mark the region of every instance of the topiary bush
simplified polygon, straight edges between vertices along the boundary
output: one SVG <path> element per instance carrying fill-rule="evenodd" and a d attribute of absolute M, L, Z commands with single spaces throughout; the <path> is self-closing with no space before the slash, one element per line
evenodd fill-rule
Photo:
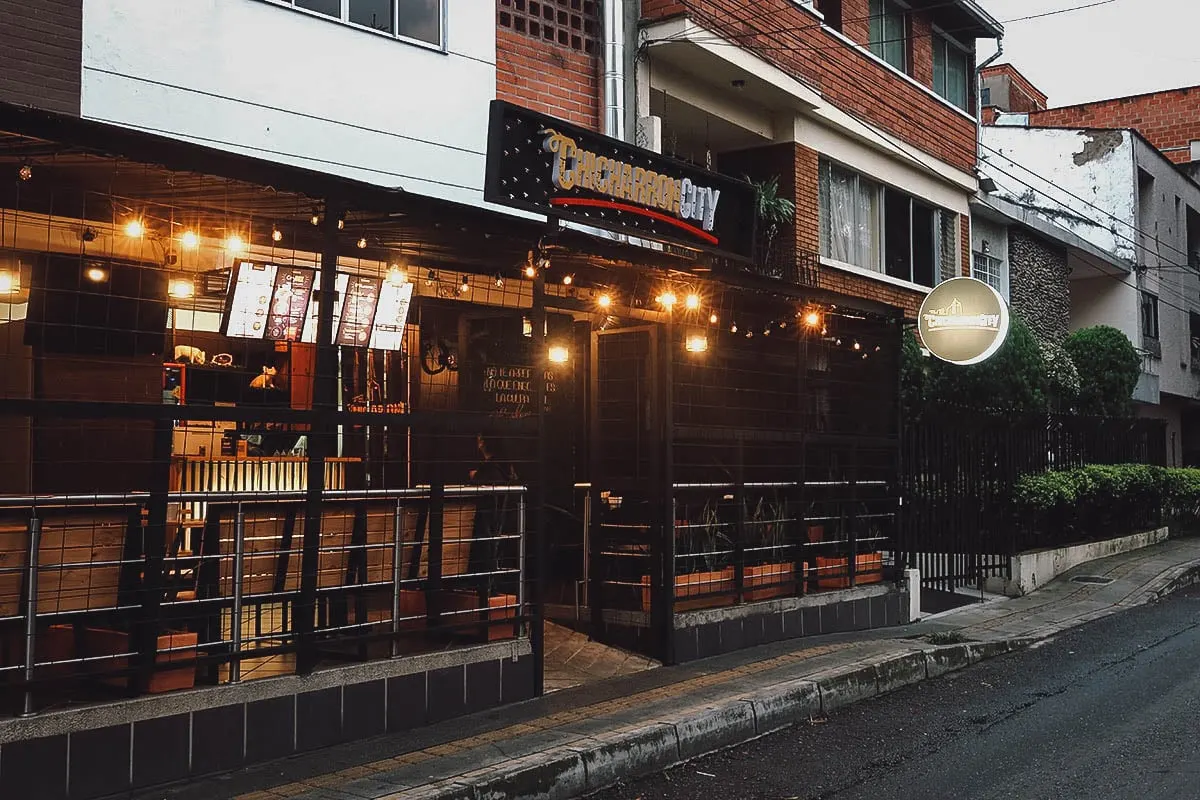
<path fill-rule="evenodd" d="M 1075 331 L 1064 341 L 1064 348 L 1073 363 L 1080 378 L 1080 386 L 1075 408 L 1081 414 L 1099 416 L 1129 416 L 1132 410 L 1132 395 L 1141 370 L 1141 359 L 1126 335 L 1115 328 L 1101 325 Z"/>

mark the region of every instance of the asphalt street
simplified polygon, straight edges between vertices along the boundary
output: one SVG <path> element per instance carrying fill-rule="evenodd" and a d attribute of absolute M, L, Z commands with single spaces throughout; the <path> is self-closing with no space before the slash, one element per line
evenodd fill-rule
<path fill-rule="evenodd" d="M 951 798 L 955 800 L 1069 798 L 1200 798 L 1200 588 L 1194 587 L 1160 601 L 1077 628 L 1035 648 L 1009 655 L 867 702 L 756 741 L 599 794 L 602 800 L 749 800 Z"/>

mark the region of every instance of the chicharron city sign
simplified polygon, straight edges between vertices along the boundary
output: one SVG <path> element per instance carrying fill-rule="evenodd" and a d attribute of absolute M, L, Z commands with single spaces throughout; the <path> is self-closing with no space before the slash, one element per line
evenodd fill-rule
<path fill-rule="evenodd" d="M 491 105 L 484 197 L 486 201 L 569 220 L 646 239 L 664 241 L 745 259 L 753 256 L 755 191 L 751 184 L 603 136 L 557 119 L 498 100 Z"/>
<path fill-rule="evenodd" d="M 935 357 L 956 365 L 977 364 L 991 357 L 1001 347 L 1008 333 L 1010 320 L 1008 307 L 1001 295 L 988 284 L 974 278 L 958 277 L 943 281 L 925 297 L 918 314 L 918 329 L 923 344 Z"/>

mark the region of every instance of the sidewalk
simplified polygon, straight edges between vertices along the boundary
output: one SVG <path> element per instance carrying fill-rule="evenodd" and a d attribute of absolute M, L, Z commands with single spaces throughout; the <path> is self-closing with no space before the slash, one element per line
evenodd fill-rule
<path fill-rule="evenodd" d="M 785 641 L 677 667 L 655 669 L 555 693 L 536 700 L 402 734 L 339 747 L 175 788 L 141 794 L 141 798 L 271 800 L 481 800 L 485 798 L 570 798 L 822 715 L 838 708 L 1029 645 L 1061 631 L 1152 600 L 1200 578 L 1200 539 L 1173 541 L 1077 567 L 1031 595 L 966 607 L 903 628 Z M 953 633 L 959 644 L 933 645 L 924 636 Z"/>

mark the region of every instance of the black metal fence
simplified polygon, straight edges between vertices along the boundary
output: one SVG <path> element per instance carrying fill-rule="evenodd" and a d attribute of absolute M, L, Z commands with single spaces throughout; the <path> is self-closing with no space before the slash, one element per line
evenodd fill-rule
<path fill-rule="evenodd" d="M 944 415 L 906 425 L 903 431 L 901 482 L 902 504 L 898 561 L 920 568 L 923 587 L 951 591 L 962 586 L 981 584 L 989 577 L 1007 577 L 1010 555 L 1044 543 L 1022 521 L 1012 501 L 1013 486 L 1022 475 L 1094 464 L 1137 463 L 1164 465 L 1166 460 L 1165 422 L 1149 419 L 1089 418 L 1061 415 L 1012 416 Z"/>

